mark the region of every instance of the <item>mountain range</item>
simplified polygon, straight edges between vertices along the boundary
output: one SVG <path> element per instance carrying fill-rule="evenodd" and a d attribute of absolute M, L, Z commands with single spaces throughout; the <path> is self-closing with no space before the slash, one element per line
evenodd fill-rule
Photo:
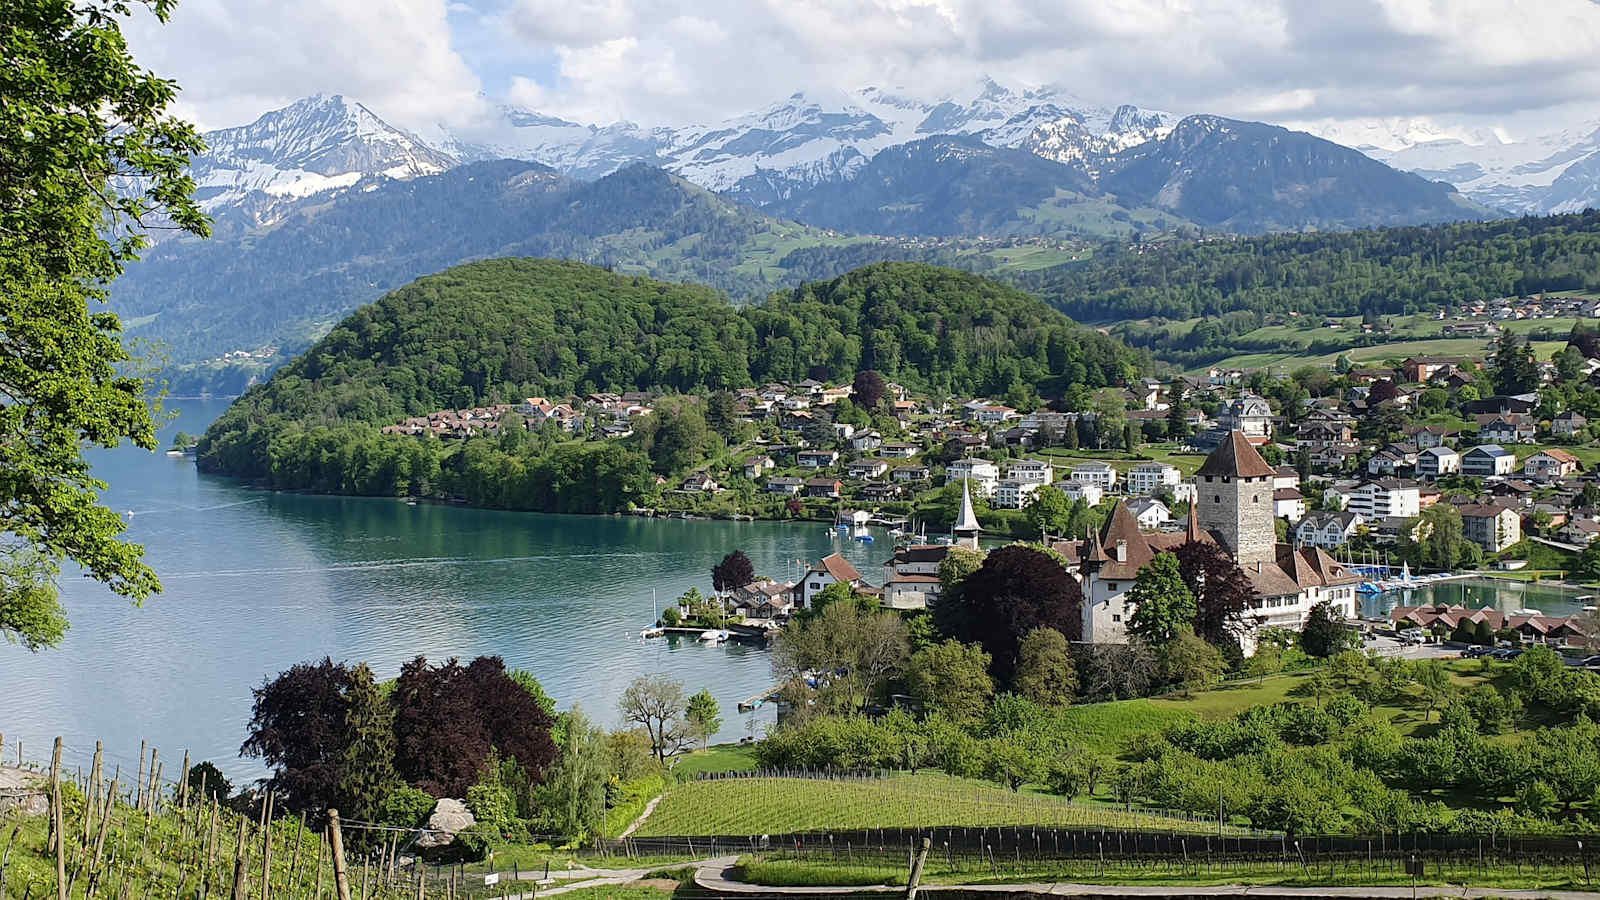
<path fill-rule="evenodd" d="M 506 255 L 559 256 L 665 279 L 710 283 L 743 300 L 882 259 L 911 259 L 989 271 L 1016 258 L 991 252 L 995 241 L 1038 241 L 1066 243 L 1144 233 L 1222 231 L 1243 234 L 1450 221 L 1494 215 L 1443 182 L 1404 172 L 1332 141 L 1260 123 L 1085 102 L 1058 88 L 1013 89 L 987 79 L 965 95 L 934 100 L 871 87 L 839 96 L 794 95 L 763 109 L 712 125 L 646 128 L 628 123 L 585 125 L 507 105 L 471 128 L 398 128 L 358 101 L 338 95 L 309 96 L 243 126 L 207 133 L 208 151 L 191 163 L 199 200 L 217 221 L 213 240 L 164 239 L 114 287 L 113 302 L 132 334 L 165 344 L 172 364 L 187 365 L 232 351 L 302 348 L 345 312 L 414 277 L 474 259 Z"/>

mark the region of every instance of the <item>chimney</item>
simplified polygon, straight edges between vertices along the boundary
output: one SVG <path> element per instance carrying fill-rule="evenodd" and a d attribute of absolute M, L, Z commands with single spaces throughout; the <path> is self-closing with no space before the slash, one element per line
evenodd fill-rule
<path fill-rule="evenodd" d="M 1116 555 L 1117 561 L 1125 563 L 1128 557 L 1127 550 L 1127 540 L 1118 540 L 1116 546 Z"/>

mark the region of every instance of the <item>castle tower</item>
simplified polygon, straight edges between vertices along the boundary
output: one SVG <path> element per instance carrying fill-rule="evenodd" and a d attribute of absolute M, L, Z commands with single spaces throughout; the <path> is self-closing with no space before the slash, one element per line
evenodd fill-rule
<path fill-rule="evenodd" d="M 1242 568 L 1256 563 L 1276 563 L 1276 534 L 1273 516 L 1274 470 L 1239 431 L 1232 431 L 1199 469 L 1195 478 L 1197 493 L 1194 511 L 1200 527 L 1214 534 Z"/>
<path fill-rule="evenodd" d="M 969 547 L 974 550 L 978 550 L 978 538 L 981 528 L 974 511 L 967 480 L 963 478 L 963 495 L 961 507 L 955 523 L 952 529 L 952 535 L 957 545 Z"/>

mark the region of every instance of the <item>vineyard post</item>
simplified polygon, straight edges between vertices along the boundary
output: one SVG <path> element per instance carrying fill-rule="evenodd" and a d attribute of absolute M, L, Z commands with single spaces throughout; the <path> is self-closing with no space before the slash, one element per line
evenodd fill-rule
<path fill-rule="evenodd" d="M 86 791 L 87 799 L 84 816 L 82 842 L 87 847 L 92 833 L 92 822 L 97 810 L 99 801 L 103 759 L 103 745 L 102 741 L 97 741 L 90 774 L 91 783 L 90 788 Z"/>
<path fill-rule="evenodd" d="M 914 900 L 917 895 L 918 887 L 931 845 L 931 838 L 926 836 L 922 839 L 920 851 L 916 856 L 909 872 L 906 897 L 910 900 Z"/>
<path fill-rule="evenodd" d="M 289 872 L 290 900 L 293 900 L 295 890 L 298 885 L 298 869 L 303 838 L 305 814 L 302 812 L 299 819 L 299 823 L 294 832 L 294 848 Z"/>
<path fill-rule="evenodd" d="M 322 836 L 319 836 L 317 848 L 317 856 L 314 885 L 312 900 L 321 900 L 322 873 L 323 853 L 323 843 Z"/>
<path fill-rule="evenodd" d="M 245 841 L 246 837 L 247 821 L 244 816 L 240 816 L 238 825 L 233 874 L 230 895 L 230 900 L 244 900 L 246 871 Z"/>
<path fill-rule="evenodd" d="M 263 846 L 261 900 L 270 900 L 271 881 L 272 829 L 272 817 L 275 798 L 273 792 L 269 791 L 267 797 L 263 831 Z"/>
<path fill-rule="evenodd" d="M 55 869 L 58 900 L 67 900 L 67 887 L 65 867 L 65 839 L 60 778 L 60 765 L 62 753 L 62 738 L 58 736 L 54 742 L 53 757 L 51 771 L 51 789 L 52 823 L 55 854 Z"/>
<path fill-rule="evenodd" d="M 158 753 L 157 748 L 151 747 L 148 773 L 148 782 L 144 794 L 144 809 L 147 813 L 154 811 L 154 793 L 157 787 Z"/>
<path fill-rule="evenodd" d="M 145 740 L 141 740 L 138 768 L 135 781 L 135 789 L 136 793 L 134 807 L 138 810 L 143 810 L 145 760 L 147 749 Z"/>
<path fill-rule="evenodd" d="M 7 844 L 3 855 L 0 855 L 0 897 L 5 897 L 5 876 L 11 852 L 22 826 L 19 822 L 18 824 L 14 826 Z"/>
<path fill-rule="evenodd" d="M 187 810 L 188 806 L 188 786 L 190 766 L 190 752 L 186 749 L 183 757 L 178 787 L 178 803 L 181 808 Z"/>

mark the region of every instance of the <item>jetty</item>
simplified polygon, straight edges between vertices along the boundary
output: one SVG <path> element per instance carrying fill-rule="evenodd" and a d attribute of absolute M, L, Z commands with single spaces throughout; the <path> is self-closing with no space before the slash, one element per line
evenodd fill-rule
<path fill-rule="evenodd" d="M 739 712 L 750 712 L 758 709 L 767 702 L 775 700 L 781 689 L 781 685 L 774 685 L 765 691 L 739 702 L 737 706 Z"/>

